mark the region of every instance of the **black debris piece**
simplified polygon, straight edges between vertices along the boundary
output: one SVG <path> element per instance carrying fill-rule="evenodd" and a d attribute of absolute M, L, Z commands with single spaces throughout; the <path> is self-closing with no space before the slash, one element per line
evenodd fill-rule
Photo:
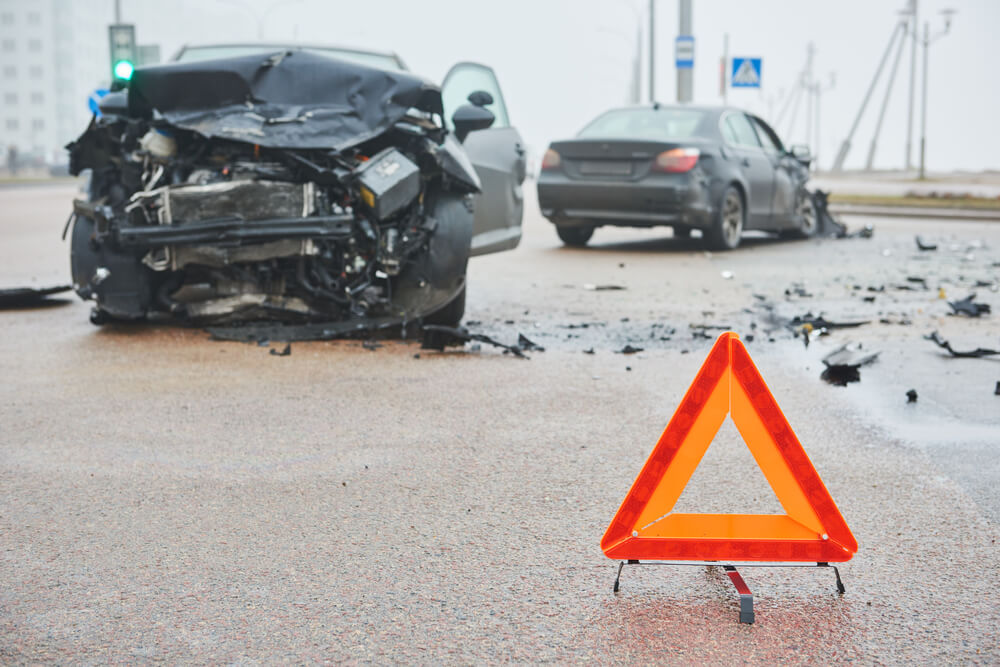
<path fill-rule="evenodd" d="M 278 356 L 285 357 L 291 355 L 291 345 L 289 342 L 280 352 L 275 348 L 271 348 L 269 351 L 270 355 L 274 356 Z"/>
<path fill-rule="evenodd" d="M 1000 396 L 1000 382 L 999 380 L 996 384 L 994 395 Z"/>
<path fill-rule="evenodd" d="M 518 347 L 524 351 L 531 351 L 544 352 L 545 348 L 532 341 L 522 334 L 519 333 L 518 340 Z"/>
<path fill-rule="evenodd" d="M 421 357 L 422 356 L 418 353 L 415 353 L 413 356 L 413 358 L 419 360 Z"/>
<path fill-rule="evenodd" d="M 72 285 L 61 285 L 50 287 L 40 288 L 20 287 L 16 288 L 0 289 L 0 309 L 15 309 L 46 305 L 68 303 L 67 301 L 57 300 L 46 300 L 49 296 L 66 292 L 72 290 Z"/>
<path fill-rule="evenodd" d="M 637 353 L 642 352 L 645 348 L 635 347 L 630 344 L 626 344 L 622 349 L 617 351 L 617 353 L 628 355 Z"/>
<path fill-rule="evenodd" d="M 907 403 L 916 403 L 918 399 L 918 395 L 916 389 L 911 389 L 906 392 Z M 919 242 L 919 236 L 918 239 Z"/>
<path fill-rule="evenodd" d="M 865 226 L 855 232 L 847 234 L 846 238 L 862 238 L 869 239 L 873 238 L 874 232 L 874 226 L 870 224 L 866 224 Z"/>
<path fill-rule="evenodd" d="M 595 354 L 595 350 L 591 347 L 583 351 L 584 354 L 593 355 Z"/>
<path fill-rule="evenodd" d="M 928 288 L 925 278 L 918 276 L 909 276 L 906 278 L 907 282 L 918 284 L 924 289 Z"/>
<path fill-rule="evenodd" d="M 830 193 L 817 189 L 811 193 L 815 209 L 819 223 L 819 231 L 821 235 L 836 238 L 844 238 L 847 234 L 847 227 L 833 217 L 828 208 L 828 198 Z"/>
<path fill-rule="evenodd" d="M 583 289 L 590 291 L 622 291 L 628 289 L 624 286 L 613 284 L 605 284 L 601 285 L 591 284 L 583 284 Z"/>
<path fill-rule="evenodd" d="M 845 386 L 850 383 L 860 381 L 860 367 L 871 363 L 879 356 L 878 352 L 871 353 L 862 349 L 861 345 L 845 344 L 822 359 L 826 368 L 821 374 L 821 378 L 828 383 L 838 386 Z"/>
<path fill-rule="evenodd" d="M 693 330 L 715 330 L 728 331 L 733 329 L 732 325 L 724 324 L 689 324 L 689 328 Z"/>
<path fill-rule="evenodd" d="M 375 332 L 401 326 L 405 323 L 401 317 L 381 317 L 320 323 L 298 324 L 284 324 L 269 322 L 253 322 L 230 326 L 213 326 L 206 329 L 214 340 L 234 341 L 256 343 L 262 339 L 281 342 L 296 342 L 314 340 L 331 340 L 341 338 L 357 337 L 363 335 L 371 336 Z"/>
<path fill-rule="evenodd" d="M 374 339 L 367 339 L 362 342 L 362 347 L 367 350 L 374 351 L 384 346 Z"/>
<path fill-rule="evenodd" d="M 520 358 L 527 358 L 520 347 L 516 345 L 507 345 L 483 334 L 473 333 L 462 327 L 449 327 L 441 325 L 426 325 L 422 326 L 423 339 L 421 345 L 422 349 L 430 349 L 442 351 L 447 347 L 461 347 L 467 343 L 475 341 L 488 344 L 502 349 Z"/>
<path fill-rule="evenodd" d="M 803 285 L 796 283 L 791 286 L 784 291 L 785 297 L 796 296 L 805 298 L 809 298 L 813 297 L 813 294 L 807 291 Z"/>
<path fill-rule="evenodd" d="M 932 251 L 937 250 L 938 247 L 937 244 L 933 244 L 925 243 L 922 239 L 920 235 L 915 235 L 915 241 L 917 246 L 920 251 Z"/>
<path fill-rule="evenodd" d="M 924 337 L 926 339 L 932 341 L 940 347 L 946 350 L 954 357 L 967 358 L 978 358 L 996 355 L 1000 355 L 1000 350 L 996 350 L 984 348 L 976 348 L 975 350 L 963 351 L 957 351 L 953 349 L 949 342 L 945 340 L 936 331 Z"/>
<path fill-rule="evenodd" d="M 805 325 L 809 325 L 813 329 L 832 329 L 853 328 L 868 324 L 871 320 L 857 321 L 830 321 L 821 316 L 815 316 L 811 312 L 800 316 L 796 316 L 791 320 L 790 325 L 794 328 L 799 328 Z"/>
<path fill-rule="evenodd" d="M 632 367 L 630 366 L 626 366 L 625 370 L 628 372 L 632 371 Z"/>
<path fill-rule="evenodd" d="M 864 302 L 872 303 L 874 302 L 876 298 L 873 294 L 869 296 L 864 296 L 863 299 Z"/>
<path fill-rule="evenodd" d="M 972 317 L 979 317 L 983 314 L 987 314 L 991 312 L 990 305 L 985 303 L 974 303 L 976 293 L 972 293 L 964 299 L 948 303 L 956 315 L 966 315 Z"/>

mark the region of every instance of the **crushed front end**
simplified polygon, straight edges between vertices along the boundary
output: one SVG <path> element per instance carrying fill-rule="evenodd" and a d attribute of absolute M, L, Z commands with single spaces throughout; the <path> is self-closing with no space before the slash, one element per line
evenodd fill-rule
<path fill-rule="evenodd" d="M 70 146 L 72 173 L 90 169 L 89 197 L 75 202 L 71 248 L 73 284 L 81 298 L 94 300 L 93 320 L 171 318 L 202 324 L 356 322 L 377 318 L 403 323 L 435 314 L 463 295 L 472 226 L 472 196 L 480 184 L 459 146 L 441 125 L 440 92 L 422 80 L 403 73 L 389 73 L 302 52 L 285 52 L 263 59 L 258 56 L 139 70 L 129 89 Z"/>

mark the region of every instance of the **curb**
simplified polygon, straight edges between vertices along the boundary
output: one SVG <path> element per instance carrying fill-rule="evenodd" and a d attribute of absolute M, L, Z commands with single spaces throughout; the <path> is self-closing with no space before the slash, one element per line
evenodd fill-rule
<path fill-rule="evenodd" d="M 828 207 L 831 212 L 841 214 L 921 218 L 1000 222 L 1000 210 L 988 210 L 936 207 L 907 207 L 859 205 L 830 203 Z"/>

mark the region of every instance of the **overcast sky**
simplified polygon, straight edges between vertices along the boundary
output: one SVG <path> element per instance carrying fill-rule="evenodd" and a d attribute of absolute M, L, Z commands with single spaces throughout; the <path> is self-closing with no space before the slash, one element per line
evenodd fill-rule
<path fill-rule="evenodd" d="M 166 57 L 185 43 L 255 41 L 260 30 L 265 40 L 325 43 L 396 51 L 415 72 L 439 83 L 452 63 L 463 60 L 480 61 L 496 69 L 512 120 L 536 152 L 553 139 L 569 137 L 600 111 L 626 103 L 639 31 L 645 60 L 648 26 L 648 0 L 364 0 L 174 0 L 121 0 L 124 21 L 136 23 L 139 43 L 159 43 Z M 774 122 L 805 63 L 809 41 L 816 45 L 814 73 L 827 87 L 835 73 L 835 86 L 822 95 L 819 154 L 822 165 L 828 167 L 850 127 L 906 0 L 775 0 L 748 2 L 741 0 L 694 0 L 695 103 L 719 104 L 719 66 L 725 33 L 729 33 L 730 55 L 763 58 L 762 90 L 732 90 L 728 102 L 751 110 Z M 933 34 L 943 28 L 941 9 L 956 8 L 951 32 L 930 47 L 927 162 L 929 170 L 1000 169 L 1000 86 L 989 38 L 1000 28 L 1000 0 L 920 0 L 921 24 L 928 19 Z M 903 53 L 875 159 L 875 168 L 899 168 L 904 159 L 911 54 L 908 43 Z M 668 104 L 677 98 L 672 46 L 677 33 L 677 0 L 656 0 L 656 98 Z M 856 134 L 847 167 L 863 166 L 885 88 L 886 70 Z M 805 143 L 806 105 L 803 95 L 791 133 L 791 107 L 776 128 L 787 143 Z M 916 162 L 919 144 L 921 73 L 918 69 L 913 149 Z M 643 100 L 648 69 L 643 61 Z"/>

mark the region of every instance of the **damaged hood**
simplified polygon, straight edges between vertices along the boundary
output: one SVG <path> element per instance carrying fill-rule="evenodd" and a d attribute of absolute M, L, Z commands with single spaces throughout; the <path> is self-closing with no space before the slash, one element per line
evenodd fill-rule
<path fill-rule="evenodd" d="M 129 115 L 144 117 L 160 117 L 168 123 L 206 136 L 252 143 L 271 148 L 326 148 L 340 151 L 380 135 L 405 116 L 410 107 L 443 116 L 440 88 L 423 79 L 408 73 L 384 70 L 299 50 L 285 50 L 268 56 L 259 54 L 199 62 L 170 64 L 136 69 L 128 89 Z"/>

